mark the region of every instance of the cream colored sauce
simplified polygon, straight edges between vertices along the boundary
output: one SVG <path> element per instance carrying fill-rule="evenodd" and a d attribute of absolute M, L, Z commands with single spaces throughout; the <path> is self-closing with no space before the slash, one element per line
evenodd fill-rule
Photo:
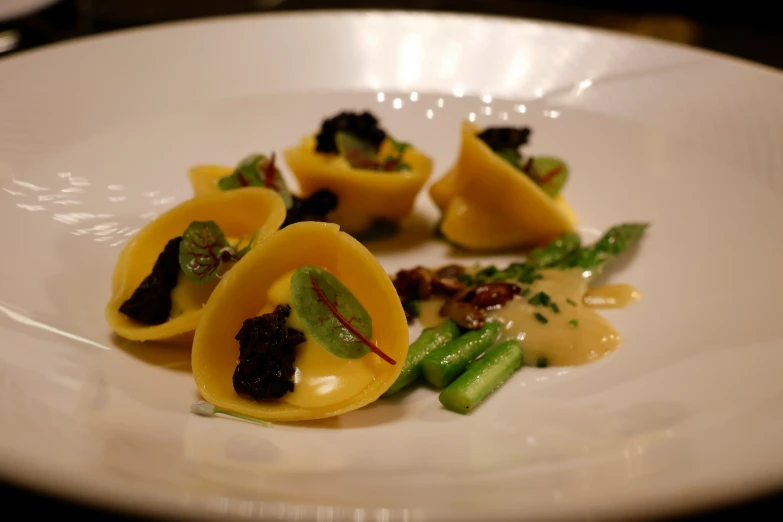
<path fill-rule="evenodd" d="M 374 379 L 379 364 L 386 364 L 378 357 L 363 357 L 359 359 L 343 359 L 332 354 L 306 333 L 306 341 L 298 346 L 295 366 L 294 391 L 285 395 L 281 400 L 290 404 L 303 407 L 321 407 L 345 401 L 364 391 Z M 271 312 L 278 304 L 291 303 L 291 283 L 292 271 L 277 279 L 270 288 L 267 298 L 267 304 L 259 314 Z M 307 332 L 293 308 L 288 320 L 288 326 L 303 332 Z"/>
<path fill-rule="evenodd" d="M 535 366 L 540 358 L 546 358 L 550 366 L 568 366 L 585 364 L 598 359 L 617 348 L 621 342 L 621 338 L 610 322 L 593 309 L 598 308 L 604 309 L 625 307 L 639 300 L 642 296 L 636 288 L 626 284 L 616 284 L 593 288 L 588 288 L 580 270 L 563 270 L 549 269 L 540 271 L 543 278 L 534 283 L 525 297 L 518 297 L 502 306 L 485 312 L 488 318 L 502 322 L 505 326 L 500 340 L 517 339 L 523 341 L 524 365 Z M 419 321 L 423 327 L 434 327 L 445 319 L 439 312 L 446 299 L 434 298 L 420 303 Z M 532 305 L 527 301 L 538 292 L 545 292 L 558 307 L 559 314 L 549 307 Z M 542 315 L 549 321 L 545 325 L 535 317 L 536 312 Z M 572 325 L 571 321 L 577 321 L 576 326 Z"/>
<path fill-rule="evenodd" d="M 177 284 L 171 292 L 172 305 L 171 312 L 171 319 L 176 318 L 184 313 L 200 309 L 205 305 L 220 280 L 218 278 L 206 283 L 196 283 L 191 280 L 181 272 L 179 273 Z"/>
<path fill-rule="evenodd" d="M 433 298 L 429 300 L 420 302 L 420 306 L 419 321 L 424 328 L 432 327 L 436 326 L 444 321 L 444 317 L 439 314 L 440 309 L 445 302 L 445 298 Z"/>
<path fill-rule="evenodd" d="M 517 339 L 523 342 L 524 365 L 534 366 L 540 358 L 546 358 L 549 366 L 568 366 L 585 364 L 599 359 L 619 346 L 621 339 L 618 333 L 606 319 L 583 303 L 582 297 L 586 294 L 586 284 L 579 271 L 542 270 L 543 279 L 536 281 L 526 297 L 517 297 L 502 307 L 487 312 L 488 317 L 504 324 L 500 340 Z M 532 305 L 527 301 L 540 291 L 547 293 L 560 310 L 558 314 L 550 307 Z M 546 325 L 536 318 L 536 314 L 540 314 L 547 319 Z M 574 327 L 571 321 L 578 321 Z"/>
<path fill-rule="evenodd" d="M 622 308 L 626 307 L 641 299 L 641 294 L 637 289 L 630 285 L 626 284 L 613 284 L 600 287 L 592 288 L 588 290 L 583 299 L 584 304 L 592 308 L 601 308 L 605 309 Z"/>

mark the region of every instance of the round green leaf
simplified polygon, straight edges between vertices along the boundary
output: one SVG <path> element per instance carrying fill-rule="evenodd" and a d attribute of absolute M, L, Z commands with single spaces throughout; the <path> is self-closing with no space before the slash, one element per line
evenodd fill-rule
<path fill-rule="evenodd" d="M 292 306 L 306 329 L 306 334 L 310 335 L 327 350 L 338 357 L 352 359 L 360 358 L 370 352 L 369 339 L 372 334 L 372 321 L 370 315 L 347 287 L 332 274 L 320 268 L 312 266 L 302 266 L 292 275 L 291 284 Z"/>
<path fill-rule="evenodd" d="M 251 154 L 243 159 L 238 165 L 233 173 L 220 179 L 217 186 L 224 191 L 250 186 L 265 187 L 276 191 L 282 197 L 287 210 L 293 206 L 293 198 L 280 171 L 274 164 L 274 156 L 272 160 L 261 154 Z"/>
<path fill-rule="evenodd" d="M 562 161 L 556 158 L 550 157 L 535 157 L 533 160 L 534 169 L 537 175 L 536 181 L 539 185 L 549 196 L 554 198 L 559 194 L 566 182 L 569 174 L 567 165 Z"/>

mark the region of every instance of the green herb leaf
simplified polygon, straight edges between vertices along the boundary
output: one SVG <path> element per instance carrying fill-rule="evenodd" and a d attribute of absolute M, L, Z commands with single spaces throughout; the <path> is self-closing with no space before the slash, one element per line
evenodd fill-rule
<path fill-rule="evenodd" d="M 495 152 L 502 159 L 511 165 L 516 169 L 521 169 L 520 162 L 521 164 L 521 157 L 519 153 L 516 149 L 503 149 Z"/>
<path fill-rule="evenodd" d="M 566 298 L 566 302 L 570 305 L 573 306 L 577 306 L 577 303 L 571 299 L 570 298 Z"/>
<path fill-rule="evenodd" d="M 539 368 L 546 368 L 548 365 L 548 358 L 546 357 L 539 357 L 537 361 L 536 366 Z"/>
<path fill-rule="evenodd" d="M 224 191 L 251 186 L 264 187 L 275 190 L 282 198 L 288 210 L 293 206 L 293 198 L 280 171 L 275 164 L 275 153 L 269 158 L 262 154 L 252 154 L 244 158 L 238 165 L 233 173 L 220 179 L 217 186 Z"/>
<path fill-rule="evenodd" d="M 196 283 L 206 283 L 219 276 L 224 262 L 233 259 L 234 252 L 219 226 L 212 221 L 200 222 L 196 221 L 190 224 L 183 234 L 179 249 L 179 263 L 182 270 L 189 279 Z"/>
<path fill-rule="evenodd" d="M 346 286 L 332 274 L 320 268 L 312 266 L 302 266 L 294 272 L 291 282 L 292 305 L 308 333 L 328 351 L 338 357 L 352 359 L 360 358 L 372 351 L 391 364 L 396 364 L 394 360 L 384 353 L 368 339 L 372 336 L 372 321 L 370 315 Z"/>
<path fill-rule="evenodd" d="M 380 165 L 377 158 L 377 150 L 373 145 L 357 138 L 347 132 L 338 131 L 335 135 L 335 141 L 339 154 L 344 157 L 352 168 L 370 170 L 377 170 Z"/>
<path fill-rule="evenodd" d="M 550 307 L 555 314 L 559 314 L 560 313 L 560 309 L 558 305 L 554 302 L 552 302 L 550 306 Z"/>
<path fill-rule="evenodd" d="M 546 246 L 534 249 L 528 254 L 526 262 L 530 266 L 538 268 L 545 268 L 553 266 L 561 262 L 574 252 L 580 248 L 581 244 L 580 236 L 576 233 L 572 232 L 566 232 Z"/>
<path fill-rule="evenodd" d="M 543 315 L 540 313 L 535 313 L 534 316 L 536 319 L 538 321 L 543 324 L 547 324 L 548 323 L 548 319 Z"/>
<path fill-rule="evenodd" d="M 535 175 L 534 180 L 541 188 L 545 192 L 551 197 L 555 197 L 560 193 L 568 178 L 569 174 L 568 166 L 564 162 L 559 159 L 550 157 L 535 157 L 532 164 Z"/>
<path fill-rule="evenodd" d="M 529 304 L 536 306 L 543 306 L 548 307 L 551 301 L 551 297 L 547 293 L 543 292 L 537 292 L 533 297 L 528 300 Z"/>
<path fill-rule="evenodd" d="M 398 156 L 402 156 L 411 146 L 409 143 L 403 142 L 399 142 L 390 136 L 387 135 L 387 138 L 390 142 L 395 151 L 397 152 Z"/>
<path fill-rule="evenodd" d="M 575 320 L 570 320 L 569 323 L 570 326 L 575 328 L 579 326 L 579 321 L 574 319 Z"/>
<path fill-rule="evenodd" d="M 232 248 L 237 252 L 234 256 L 237 260 L 243 257 L 251 250 L 258 235 L 258 231 L 255 231 L 251 237 L 250 240 L 246 246 L 240 250 L 237 250 L 239 246 L 242 242 L 242 240 L 237 241 L 237 244 Z"/>

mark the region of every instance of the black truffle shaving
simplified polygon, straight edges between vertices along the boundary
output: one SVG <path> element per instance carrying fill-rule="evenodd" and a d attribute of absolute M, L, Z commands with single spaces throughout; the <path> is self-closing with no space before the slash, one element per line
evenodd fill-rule
<path fill-rule="evenodd" d="M 295 371 L 294 367 L 296 346 L 305 341 L 304 333 L 285 326 L 291 309 L 289 305 L 278 305 L 273 312 L 249 319 L 245 321 L 235 338 L 240 343 L 240 358 L 233 376 L 233 384 L 235 391 L 239 394 L 256 400 L 277 399 L 294 390 L 293 376 Z"/>
<path fill-rule="evenodd" d="M 135 321 L 148 325 L 159 325 L 168 321 L 172 308 L 171 292 L 176 285 L 180 270 L 179 261 L 179 249 L 182 237 L 170 239 L 158 257 L 151 272 L 140 284 L 135 290 L 129 299 L 120 306 L 119 311 Z"/>
<path fill-rule="evenodd" d="M 478 137 L 488 145 L 493 151 L 498 152 L 509 149 L 516 150 L 520 147 L 527 144 L 531 133 L 531 129 L 527 127 L 516 128 L 506 127 L 490 127 L 478 134 Z"/>
<path fill-rule="evenodd" d="M 342 112 L 330 119 L 324 120 L 320 132 L 317 136 L 316 152 L 325 153 L 338 153 L 334 135 L 339 131 L 345 132 L 372 145 L 377 149 L 386 138 L 386 133 L 378 125 L 378 120 L 370 113 L 366 111 L 362 113 Z"/>
<path fill-rule="evenodd" d="M 302 221 L 312 221 L 325 222 L 327 214 L 337 208 L 338 202 L 338 196 L 329 190 L 324 189 L 314 193 L 308 198 L 300 198 L 296 196 L 292 196 L 293 202 L 292 207 L 287 211 L 286 218 L 281 228 Z"/>

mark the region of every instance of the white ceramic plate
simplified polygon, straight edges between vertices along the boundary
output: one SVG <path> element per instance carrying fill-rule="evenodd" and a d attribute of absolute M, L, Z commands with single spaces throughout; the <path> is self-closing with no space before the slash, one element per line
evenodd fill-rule
<path fill-rule="evenodd" d="M 489 520 L 662 515 L 727 502 L 783 486 L 783 323 L 780 319 L 783 200 L 783 79 L 771 70 L 703 52 L 574 27 L 502 19 L 377 12 L 262 16 L 191 22 L 102 36 L 23 54 L 0 62 L 0 232 L 3 247 L 0 279 L 0 473 L 7 479 L 73 498 L 146 513 L 328 521 Z M 653 225 L 634 261 L 611 274 L 640 288 L 645 298 L 630 309 L 607 313 L 627 341 L 614 355 L 586 367 L 522 371 L 468 418 L 442 411 L 435 394 L 424 388 L 322 424 L 267 429 L 245 422 L 192 416 L 187 409 L 197 397 L 186 350 L 117 342 L 102 318 L 114 262 L 123 242 L 152 217 L 191 195 L 185 171 L 199 162 L 233 163 L 250 151 L 280 150 L 316 128 L 322 117 L 346 108 L 372 109 L 393 132 L 435 156 L 437 178 L 450 166 L 458 147 L 458 123 L 466 117 L 484 124 L 529 124 L 534 130 L 531 150 L 566 157 L 573 174 L 566 191 L 589 238 L 618 221 L 649 220 Z M 436 213 L 424 194 L 402 241 L 374 246 L 387 269 L 445 260 L 448 248 L 427 238 Z"/>

